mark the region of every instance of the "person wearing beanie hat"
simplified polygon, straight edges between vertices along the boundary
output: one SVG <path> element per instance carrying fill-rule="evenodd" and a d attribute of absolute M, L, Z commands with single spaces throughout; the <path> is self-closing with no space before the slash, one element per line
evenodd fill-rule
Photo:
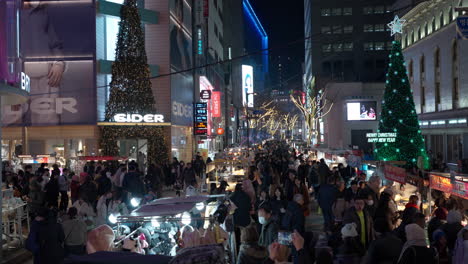
<path fill-rule="evenodd" d="M 432 219 L 429 221 L 428 226 L 428 236 L 431 243 L 433 242 L 433 235 L 434 231 L 438 229 L 443 225 L 446 223 L 447 215 L 448 212 L 446 208 L 442 207 L 439 207 L 434 211 Z"/>
<path fill-rule="evenodd" d="M 405 229 L 407 240 L 403 247 L 401 254 L 398 261 L 398 264 L 416 264 L 421 263 L 434 264 L 438 263 L 437 253 L 435 249 L 427 246 L 426 240 L 426 236 L 425 231 L 422 227 L 415 223 L 406 225 Z"/>
<path fill-rule="evenodd" d="M 448 248 L 450 252 L 454 249 L 455 243 L 456 239 L 457 241 L 457 236 L 459 232 L 463 227 L 462 223 L 461 222 L 463 218 L 461 214 L 458 210 L 450 210 L 447 215 L 447 223 L 442 226 L 441 228 L 445 233 L 447 236 L 447 242 Z"/>
<path fill-rule="evenodd" d="M 362 257 L 365 253 L 365 250 L 363 246 L 359 241 L 356 223 L 349 223 L 344 225 L 341 231 L 343 242 L 341 246 L 338 249 L 336 258 L 338 263 L 360 263 Z"/>
<path fill-rule="evenodd" d="M 439 264 L 449 264 L 451 263 L 447 246 L 447 240 L 446 235 L 441 229 L 437 229 L 432 235 L 432 241 L 433 241 L 431 245 L 437 250 L 439 258 Z"/>

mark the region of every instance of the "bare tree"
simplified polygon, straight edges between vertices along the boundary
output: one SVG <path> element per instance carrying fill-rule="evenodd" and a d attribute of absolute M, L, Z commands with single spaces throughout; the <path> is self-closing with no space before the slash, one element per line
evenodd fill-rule
<path fill-rule="evenodd" d="M 305 121 L 307 134 L 307 145 L 310 146 L 313 137 L 318 138 L 319 136 L 318 122 L 326 115 L 330 112 L 334 104 L 333 100 L 328 100 L 326 91 L 321 89 L 317 89 L 316 85 L 315 76 L 305 91 L 306 95 L 304 101 L 302 97 L 303 96 L 291 94 L 290 96 L 292 101 L 299 110 L 303 116 Z"/>

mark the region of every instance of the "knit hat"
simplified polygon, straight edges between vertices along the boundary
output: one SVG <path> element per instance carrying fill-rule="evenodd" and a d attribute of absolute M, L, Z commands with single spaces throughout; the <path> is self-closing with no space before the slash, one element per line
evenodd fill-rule
<path fill-rule="evenodd" d="M 425 234 L 425 230 L 422 228 L 417 224 L 409 224 L 405 227 L 406 237 L 407 237 L 407 241 L 421 240 L 425 240 L 426 239 Z"/>
<path fill-rule="evenodd" d="M 358 236 L 358 234 L 356 230 L 356 224 L 354 223 L 349 223 L 345 225 L 344 225 L 342 229 L 341 228 L 341 233 L 343 237 L 343 238 L 350 237 L 354 237 Z"/>
<path fill-rule="evenodd" d="M 441 220 L 445 220 L 447 219 L 447 215 L 448 213 L 447 209 L 442 207 L 438 207 L 434 212 L 434 214 L 437 218 Z"/>
<path fill-rule="evenodd" d="M 448 224 L 455 223 L 459 223 L 461 222 L 463 217 L 462 217 L 461 213 L 457 210 L 450 210 L 447 215 L 447 222 Z"/>

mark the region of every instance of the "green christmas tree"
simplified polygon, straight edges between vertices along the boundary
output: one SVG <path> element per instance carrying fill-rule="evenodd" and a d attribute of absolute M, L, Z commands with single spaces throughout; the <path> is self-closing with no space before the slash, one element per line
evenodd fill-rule
<path fill-rule="evenodd" d="M 139 13 L 137 7 L 136 0 L 126 0 L 124 5 L 121 8 L 121 18 L 116 50 L 116 59 L 112 66 L 112 80 L 110 84 L 110 96 L 106 106 L 105 121 L 113 121 L 114 114 L 121 113 L 150 114 L 155 114 L 155 100 L 151 89 L 150 72 L 145 49 L 145 43 L 144 34 Z M 106 126 L 101 129 L 101 148 L 104 155 L 116 156 L 119 155 L 119 148 L 117 144 L 118 140 L 123 138 L 148 139 L 148 163 L 160 162 L 164 162 L 167 158 L 168 153 L 164 138 L 163 128 L 149 126 Z"/>
<path fill-rule="evenodd" d="M 389 61 L 384 97 L 382 104 L 382 110 L 380 116 L 379 128 L 378 133 L 396 133 L 396 137 L 395 142 L 386 142 L 376 143 L 375 154 L 379 160 L 388 161 L 406 161 L 406 166 L 418 165 L 418 160 L 421 167 L 421 158 L 424 167 L 428 167 L 428 159 L 425 148 L 424 141 L 422 136 L 410 86 L 401 47 L 400 41 L 393 41 L 392 50 L 389 56 Z"/>

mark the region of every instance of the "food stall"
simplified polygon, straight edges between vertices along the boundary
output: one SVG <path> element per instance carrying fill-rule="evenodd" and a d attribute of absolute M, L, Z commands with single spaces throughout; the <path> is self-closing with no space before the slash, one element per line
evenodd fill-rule
<path fill-rule="evenodd" d="M 141 238 L 142 233 L 147 245 L 143 252 L 148 255 L 154 255 L 175 256 L 179 255 L 181 250 L 194 247 L 203 247 L 208 245 L 221 244 L 227 260 L 232 261 L 236 255 L 232 253 L 231 249 L 235 249 L 235 236 L 231 233 L 233 230 L 232 225 L 225 219 L 230 219 L 229 200 L 225 199 L 224 195 L 216 195 L 214 196 L 197 196 L 164 198 L 158 199 L 137 208 L 128 215 L 120 215 L 116 216 L 116 226 L 114 227 L 117 239 L 115 242 L 115 248 L 121 248 L 127 239 Z"/>
<path fill-rule="evenodd" d="M 77 162 L 76 162 L 74 167 L 71 167 L 72 171 L 73 171 L 77 174 L 81 173 L 86 163 L 93 161 L 96 162 L 106 162 L 113 161 L 123 163 L 128 161 L 128 157 L 112 156 L 79 156 Z"/>

